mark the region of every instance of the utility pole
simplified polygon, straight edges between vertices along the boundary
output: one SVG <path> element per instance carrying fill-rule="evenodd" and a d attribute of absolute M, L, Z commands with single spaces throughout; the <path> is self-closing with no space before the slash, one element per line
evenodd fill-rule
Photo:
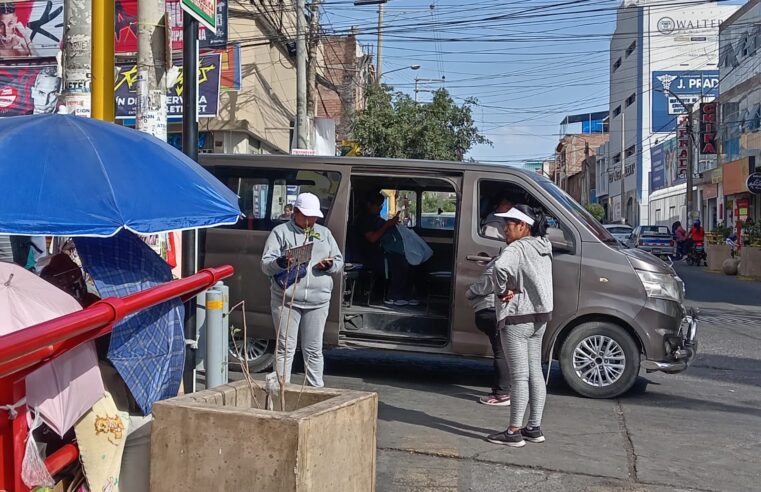
<path fill-rule="evenodd" d="M 300 149 L 309 149 L 309 134 L 307 114 L 307 103 L 306 99 L 307 85 L 306 60 L 307 55 L 306 48 L 306 35 L 304 14 L 305 10 L 305 0 L 296 0 L 296 23 L 297 37 L 296 41 L 297 57 L 297 107 L 296 136 L 296 147 Z"/>
<path fill-rule="evenodd" d="M 688 133 L 690 144 L 688 147 L 687 174 L 687 178 L 686 185 L 687 189 L 686 202 L 686 210 L 688 223 L 693 220 L 691 215 L 693 211 L 693 171 L 694 147 L 698 145 L 698 141 L 693 132 L 692 118 L 693 108 L 693 104 L 684 106 L 687 112 L 687 117 L 686 128 Z"/>
<path fill-rule="evenodd" d="M 624 210 L 624 186 L 625 164 L 625 118 L 626 114 L 625 110 L 621 112 L 622 121 L 621 138 L 621 155 L 620 184 L 620 215 L 619 219 L 623 225 L 625 223 Z"/>
<path fill-rule="evenodd" d="M 81 116 L 89 117 L 91 113 L 91 63 L 92 47 L 91 43 L 92 33 L 92 5 L 91 0 L 70 0 L 64 3 L 65 30 L 64 39 L 62 96 L 61 101 L 66 108 L 68 114 L 75 114 Z"/>
<path fill-rule="evenodd" d="M 315 115 L 317 94 L 316 79 L 317 51 L 319 44 L 319 10 L 320 0 L 312 0 L 310 6 L 310 14 L 308 41 L 307 66 L 307 92 L 306 97 L 307 113 L 307 117 L 311 123 Z"/>
<path fill-rule="evenodd" d="M 166 16 L 165 0 L 139 0 L 138 5 L 138 21 L 137 102 L 136 129 L 154 136 L 164 141 L 167 141 L 166 66 L 167 43 L 165 22 Z"/>
<path fill-rule="evenodd" d="M 378 85 L 381 83 L 382 71 L 383 47 L 383 35 L 384 13 L 384 3 L 379 3 L 378 12 L 377 42 L 377 54 L 376 69 Z"/>

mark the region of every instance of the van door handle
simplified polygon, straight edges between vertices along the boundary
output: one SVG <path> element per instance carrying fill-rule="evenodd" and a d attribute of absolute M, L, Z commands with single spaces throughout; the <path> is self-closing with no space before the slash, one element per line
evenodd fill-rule
<path fill-rule="evenodd" d="M 476 262 L 484 262 L 488 263 L 488 262 L 492 261 L 493 258 L 489 256 L 473 255 L 468 255 L 467 257 L 466 255 L 466 260 Z"/>

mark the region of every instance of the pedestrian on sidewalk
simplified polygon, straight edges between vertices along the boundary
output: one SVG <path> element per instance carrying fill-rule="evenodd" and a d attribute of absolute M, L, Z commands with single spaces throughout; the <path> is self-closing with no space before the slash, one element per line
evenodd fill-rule
<path fill-rule="evenodd" d="M 300 334 L 307 381 L 313 387 L 323 387 L 323 336 L 333 285 L 332 275 L 343 269 L 343 257 L 329 229 L 316 223 L 317 219 L 323 217 L 318 196 L 310 193 L 302 193 L 296 198 L 293 215 L 289 221 L 274 228 L 266 241 L 261 261 L 262 271 L 271 278 L 271 307 L 274 325 L 279 334 L 276 353 L 276 368 L 286 383 L 290 382 L 292 365 L 298 338 Z M 303 267 L 294 264 L 294 260 L 288 253 L 289 249 L 313 242 L 310 261 Z"/>
<path fill-rule="evenodd" d="M 493 278 L 495 258 L 487 264 L 484 271 L 477 281 L 468 288 L 466 295 L 474 310 L 476 327 L 482 332 L 489 337 L 494 357 L 494 373 L 491 393 L 478 398 L 480 403 L 492 406 L 510 406 L 510 373 L 497 326 L 494 294 L 495 290 Z"/>
<path fill-rule="evenodd" d="M 507 358 L 511 376 L 511 402 L 510 423 L 505 431 L 487 436 L 490 442 L 515 447 L 525 446 L 525 440 L 542 443 L 545 439 L 540 427 L 546 395 L 546 389 L 541 367 L 542 339 L 553 310 L 552 247 L 546 236 L 547 220 L 542 210 L 519 203 L 507 212 L 499 215 L 505 218 L 505 234 L 507 245 L 494 263 L 494 277 L 496 312 L 501 341 Z M 528 406 L 530 412 L 527 426 L 523 427 L 524 415 Z"/>

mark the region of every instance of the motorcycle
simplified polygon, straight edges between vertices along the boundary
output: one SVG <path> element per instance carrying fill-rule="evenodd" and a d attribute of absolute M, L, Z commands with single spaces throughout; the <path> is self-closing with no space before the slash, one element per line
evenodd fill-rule
<path fill-rule="evenodd" d="M 687 264 L 692 265 L 699 266 L 702 261 L 706 267 L 707 265 L 707 255 L 704 248 L 704 243 L 701 241 L 695 241 L 691 246 L 688 252 L 687 257 Z"/>

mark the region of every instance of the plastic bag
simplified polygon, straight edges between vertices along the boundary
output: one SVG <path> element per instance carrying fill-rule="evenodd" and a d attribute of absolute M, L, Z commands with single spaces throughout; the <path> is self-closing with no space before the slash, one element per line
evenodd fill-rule
<path fill-rule="evenodd" d="M 404 245 L 404 253 L 407 261 L 411 266 L 419 265 L 430 259 L 433 254 L 432 250 L 424 240 L 413 231 L 401 225 L 397 225 L 397 229 Z"/>
<path fill-rule="evenodd" d="M 24 457 L 22 463 L 22 470 L 21 477 L 25 485 L 30 488 L 37 486 L 54 487 L 55 483 L 52 478 L 47 469 L 36 442 L 34 438 L 33 431 L 41 425 L 42 421 L 39 412 L 37 412 L 29 429 Z"/>

